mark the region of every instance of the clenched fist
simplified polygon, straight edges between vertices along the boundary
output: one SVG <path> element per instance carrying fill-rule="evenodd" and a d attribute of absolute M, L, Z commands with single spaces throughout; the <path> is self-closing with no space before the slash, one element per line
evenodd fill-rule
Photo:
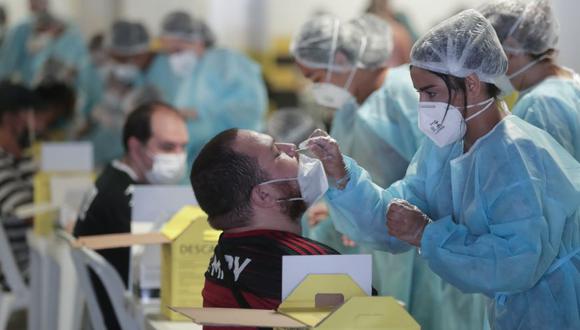
<path fill-rule="evenodd" d="M 404 200 L 398 199 L 393 199 L 389 205 L 387 212 L 386 219 L 389 234 L 412 245 L 419 247 L 420 245 L 422 236 L 425 228 L 430 221 L 429 219 L 420 209 Z"/>

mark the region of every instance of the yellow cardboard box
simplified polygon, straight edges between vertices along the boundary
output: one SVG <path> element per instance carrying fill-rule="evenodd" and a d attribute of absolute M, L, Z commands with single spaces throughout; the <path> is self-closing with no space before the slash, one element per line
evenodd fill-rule
<path fill-rule="evenodd" d="M 221 232 L 211 228 L 207 221 L 207 216 L 199 207 L 185 206 L 170 219 L 162 228 L 160 232 L 141 234 L 116 234 L 79 237 L 75 244 L 97 250 L 102 249 L 124 247 L 141 244 L 162 244 L 161 263 L 161 313 L 172 320 L 187 320 L 186 317 L 167 308 L 175 305 L 202 307 L 202 300 L 201 293 L 205 280 L 204 275 L 214 248 Z"/>
<path fill-rule="evenodd" d="M 369 297 L 347 274 L 310 274 L 300 284 L 281 304 L 276 311 L 270 310 L 219 308 L 186 308 L 172 307 L 173 310 L 186 316 L 197 324 L 219 326 L 271 327 L 281 329 L 330 329 L 339 330 L 343 329 L 370 330 L 420 330 L 419 325 L 393 297 Z"/>

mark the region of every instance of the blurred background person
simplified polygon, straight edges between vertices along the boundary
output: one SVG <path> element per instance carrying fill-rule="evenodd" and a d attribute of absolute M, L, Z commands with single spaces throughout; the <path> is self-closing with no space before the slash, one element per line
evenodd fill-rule
<path fill-rule="evenodd" d="M 351 21 L 343 22 L 331 15 L 318 16 L 304 24 L 292 43 L 292 53 L 298 67 L 305 77 L 313 82 L 312 89 L 315 98 L 321 105 L 335 109 L 330 135 L 340 143 L 342 151 L 367 167 L 375 182 L 382 186 L 387 186 L 404 176 L 408 166 L 422 139 L 417 123 L 418 96 L 412 84 L 408 65 L 392 68 L 388 67 L 393 48 L 392 30 L 390 24 L 371 14 L 366 14 Z M 373 252 L 374 258 L 374 284 L 381 294 L 394 296 L 406 303 L 412 315 L 424 325 L 423 310 L 413 305 L 414 251 L 396 255 L 374 250 L 369 247 L 353 248 L 351 242 L 336 231 L 331 221 L 326 221 L 316 224 L 316 219 L 324 218 L 324 206 L 320 205 L 309 212 L 310 223 L 317 225 L 310 229 L 309 236 L 345 253 Z M 329 208 L 329 218 L 336 216 L 335 211 Z"/>
<path fill-rule="evenodd" d="M 30 17 L 10 30 L 0 48 L 0 79 L 9 79 L 21 82 L 28 86 L 35 86 L 46 80 L 56 80 L 68 83 L 75 87 L 78 101 L 73 122 L 67 123 L 69 139 L 75 136 L 76 132 L 85 122 L 93 107 L 100 98 L 101 87 L 86 47 L 84 39 L 79 30 L 72 24 L 64 21 L 53 14 L 48 0 L 29 0 Z"/>
<path fill-rule="evenodd" d="M 92 191 L 85 198 L 74 231 L 75 237 L 82 236 L 131 232 L 131 212 L 132 184 L 175 184 L 185 179 L 187 170 L 186 163 L 186 149 L 188 138 L 184 119 L 180 113 L 167 104 L 156 102 L 150 102 L 140 106 L 130 113 L 123 127 L 122 139 L 116 142 L 123 145 L 124 155 L 108 164 L 99 176 Z M 126 286 L 129 280 L 130 248 L 117 248 L 98 251 L 117 271 Z M 119 329 L 119 325 L 105 289 L 100 282 L 93 278 L 93 284 L 108 329 Z"/>
<path fill-rule="evenodd" d="M 31 129 L 30 125 L 33 109 L 36 103 L 33 92 L 23 85 L 2 81 L 0 85 L 0 218 L 5 230 L 16 264 L 26 281 L 29 276 L 29 251 L 26 239 L 26 231 L 32 228 L 32 219 L 23 219 L 16 216 L 15 211 L 19 206 L 27 205 L 33 203 L 33 186 L 32 182 L 36 167 L 30 155 L 26 152 L 29 146 Z M 10 290 L 5 281 L 4 272 L 0 276 L 1 284 L 5 290 Z"/>
<path fill-rule="evenodd" d="M 576 160 L 580 160 L 580 76 L 574 71 L 555 63 L 558 51 L 559 25 L 549 1 L 541 0 L 524 1 L 520 0 L 496 0 L 481 6 L 480 11 L 492 24 L 508 57 L 509 65 L 506 74 L 501 81 L 505 94 L 517 90 L 520 95 L 512 110 L 513 114 L 546 131 L 568 151 Z"/>
<path fill-rule="evenodd" d="M 117 21 L 112 26 L 108 34 L 105 38 L 102 55 L 106 58 L 100 58 L 97 54 L 99 46 L 95 45 L 93 61 L 99 61 L 101 78 L 103 82 L 104 90 L 102 99 L 91 115 L 91 119 L 86 138 L 92 142 L 94 147 L 95 162 L 98 168 L 104 167 L 111 161 L 122 156 L 124 151 L 121 142 L 123 125 L 129 113 L 140 105 L 148 102 L 161 100 L 161 96 L 158 90 L 152 85 L 145 82 L 145 74 L 150 67 L 156 55 L 150 48 L 150 36 L 143 23 L 126 21 Z"/>
<path fill-rule="evenodd" d="M 393 67 L 410 62 L 410 53 L 413 43 L 417 40 L 418 36 L 412 27 L 409 18 L 403 13 L 394 10 L 391 5 L 390 0 L 370 0 L 366 12 L 376 15 L 388 22 L 392 30 L 393 40 L 393 50 L 388 64 Z"/>
<path fill-rule="evenodd" d="M 0 4 L 0 46 L 1 46 L 5 38 L 8 26 L 8 21 L 7 12 L 4 6 Z"/>
<path fill-rule="evenodd" d="M 188 149 L 188 157 L 190 164 L 206 142 L 216 134 L 226 129 L 234 127 L 261 131 L 264 127 L 265 113 L 267 109 L 267 93 L 259 65 L 240 53 L 232 50 L 216 46 L 215 36 L 205 22 L 182 11 L 167 14 L 162 23 L 160 39 L 161 47 L 166 54 L 157 56 L 146 76 L 146 81 L 154 85 L 160 90 L 164 100 L 182 111 L 187 119 L 190 142 Z"/>

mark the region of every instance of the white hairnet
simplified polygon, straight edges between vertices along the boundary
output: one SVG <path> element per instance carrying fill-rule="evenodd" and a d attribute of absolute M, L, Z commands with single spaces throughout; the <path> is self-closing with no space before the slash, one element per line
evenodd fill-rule
<path fill-rule="evenodd" d="M 388 24 L 376 16 L 368 14 L 354 20 L 344 23 L 332 15 L 320 15 L 305 23 L 292 41 L 291 52 L 296 61 L 310 68 L 319 68 L 334 71 L 348 71 L 354 67 L 365 68 L 377 68 L 385 65 L 392 51 L 392 34 Z"/>
<path fill-rule="evenodd" d="M 144 25 L 138 22 L 118 21 L 113 24 L 113 25 L 107 39 L 107 46 L 111 51 L 121 55 L 129 56 L 134 55 L 141 54 L 148 51 L 150 40 L 149 35 Z"/>
<path fill-rule="evenodd" d="M 434 27 L 415 43 L 411 52 L 411 65 L 428 70 L 463 78 L 475 72 L 481 81 L 492 83 L 506 72 L 508 64 L 507 58 L 492 26 L 478 11 L 468 9 L 446 20 Z"/>
<path fill-rule="evenodd" d="M 213 45 L 215 42 L 215 35 L 203 21 L 195 19 L 187 13 L 182 11 L 177 11 L 169 14 L 165 17 L 162 23 L 162 36 L 174 37 L 187 40 L 198 41 L 198 40 L 203 42 L 207 45 Z"/>
<path fill-rule="evenodd" d="M 559 25 L 551 7 L 549 2 L 545 0 L 535 0 L 531 1 L 515 0 L 497 0 L 486 4 L 481 7 L 480 12 L 490 21 L 503 45 L 506 52 L 515 53 L 529 53 L 537 55 L 542 54 L 551 49 L 555 49 L 557 45 L 559 37 Z"/>

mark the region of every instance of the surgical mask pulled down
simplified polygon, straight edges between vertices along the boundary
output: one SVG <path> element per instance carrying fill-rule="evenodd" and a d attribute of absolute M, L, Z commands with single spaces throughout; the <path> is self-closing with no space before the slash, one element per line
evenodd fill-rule
<path fill-rule="evenodd" d="M 470 108 L 481 106 L 484 107 L 474 114 L 464 119 L 458 108 L 450 104 L 443 102 L 419 102 L 419 129 L 431 139 L 437 146 L 442 148 L 455 142 L 464 137 L 466 130 L 466 123 L 478 116 L 491 107 L 495 100 L 494 98 L 490 98 L 482 102 L 465 107 Z"/>
<path fill-rule="evenodd" d="M 273 184 L 282 182 L 297 181 L 300 189 L 301 197 L 294 197 L 280 200 L 278 202 L 303 200 L 307 207 L 311 206 L 325 194 L 329 187 L 325 171 L 322 162 L 316 158 L 312 158 L 302 154 L 299 154 L 299 166 L 297 178 L 286 178 L 269 180 L 260 184 L 261 185 Z"/>
<path fill-rule="evenodd" d="M 186 153 L 160 153 L 151 156 L 153 163 L 152 168 L 145 172 L 145 177 L 150 184 L 177 184 L 183 179 L 186 173 Z"/>

